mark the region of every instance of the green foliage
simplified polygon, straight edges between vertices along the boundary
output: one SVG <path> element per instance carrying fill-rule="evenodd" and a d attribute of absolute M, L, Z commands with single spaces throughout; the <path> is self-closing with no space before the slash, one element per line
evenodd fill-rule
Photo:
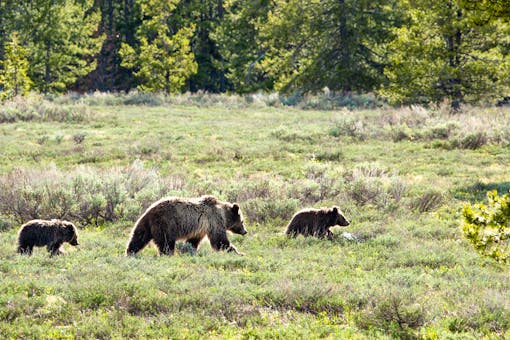
<path fill-rule="evenodd" d="M 331 90 L 350 91 L 372 89 L 383 81 L 380 71 L 384 62 L 384 50 L 382 46 L 392 38 L 391 28 L 399 22 L 399 13 L 394 1 L 389 0 L 371 1 L 319 1 L 305 2 L 296 0 L 294 1 L 276 1 L 268 15 L 267 24 L 261 26 L 260 33 L 262 37 L 265 54 L 264 58 L 258 62 L 260 66 L 275 82 L 275 89 L 285 92 L 292 90 L 308 91 L 319 90 L 326 86 Z"/>
<path fill-rule="evenodd" d="M 4 60 L 0 60 L 0 100 L 10 99 L 11 98 L 19 95 L 21 96 L 27 93 L 30 89 L 31 81 L 27 74 L 29 63 L 27 59 L 27 50 L 20 45 L 18 34 L 13 33 L 9 42 L 5 46 Z"/>
<path fill-rule="evenodd" d="M 197 66 L 191 48 L 191 37 L 195 29 L 193 24 L 185 27 L 179 28 L 177 32 L 172 32 L 168 22 L 176 5 L 175 2 L 156 0 L 141 1 L 141 13 L 143 20 L 138 32 L 139 46 L 134 47 L 124 43 L 119 53 L 123 60 L 122 66 L 134 70 L 134 74 L 140 81 L 139 89 L 143 91 L 172 93 L 179 92 L 184 86 L 189 77 L 197 72 Z"/>
<path fill-rule="evenodd" d="M 262 61 L 266 55 L 260 30 L 263 29 L 269 12 L 274 6 L 270 1 L 264 0 L 251 1 L 249 0 L 229 0 L 224 2 L 224 16 L 220 25 L 217 26 L 212 36 L 217 44 L 223 60 L 223 64 L 226 69 L 226 76 L 237 93 L 246 93 L 253 92 L 257 90 L 270 90 L 273 86 L 273 78 L 269 76 L 262 67 Z"/>
<path fill-rule="evenodd" d="M 20 3 L 8 0 L 0 2 L 0 62 L 11 65 L 1 72 L 16 72 L 17 80 L 6 86 L 0 81 L 3 97 L 26 91 L 28 87 L 38 92 L 93 91 L 127 91 L 137 89 L 147 92 L 177 93 L 181 92 L 232 93 L 245 94 L 257 91 L 278 91 L 278 100 L 272 95 L 270 105 L 291 105 L 310 109 L 357 108 L 374 108 L 382 106 L 381 100 L 370 95 L 375 92 L 393 104 L 426 104 L 447 102 L 457 111 L 462 103 L 491 104 L 501 102 L 510 92 L 509 32 L 507 0 L 465 1 L 353 0 L 304 1 L 300 0 L 190 0 L 186 1 L 140 0 L 121 1 L 107 0 L 38 0 Z M 10 55 L 7 46 L 12 36 L 18 34 L 17 56 Z M 320 91 L 329 92 L 325 97 L 315 96 Z M 21 66 L 21 70 L 13 70 L 12 65 Z M 249 101 L 258 95 L 249 95 Z"/>
<path fill-rule="evenodd" d="M 506 95 L 509 90 L 510 59 L 508 57 L 507 47 L 510 27 L 504 20 L 490 20 L 490 14 L 472 7 L 461 7 L 461 0 L 456 0 L 440 2 L 428 0 L 410 2 L 405 0 L 400 3 L 406 8 L 408 23 L 394 30 L 396 38 L 389 44 L 388 64 L 384 69 L 389 82 L 380 92 L 392 102 L 399 104 L 439 102 L 447 100 L 456 111 L 462 103 L 491 102 Z"/>
<path fill-rule="evenodd" d="M 510 198 L 508 194 L 500 195 L 499 196 L 496 190 L 487 193 L 488 202 L 486 206 L 484 203 L 478 203 L 473 206 L 469 204 L 465 205 L 462 211 L 463 220 L 462 227 L 464 235 L 482 255 L 488 256 L 498 261 L 505 262 L 510 262 Z"/>
<path fill-rule="evenodd" d="M 19 15 L 19 24 L 24 43 L 28 47 L 30 63 L 28 73 L 34 84 L 34 88 L 42 92 L 63 92 L 70 86 L 76 82 L 78 78 L 87 74 L 94 69 L 96 64 L 93 57 L 100 49 L 104 36 L 95 34 L 100 20 L 100 14 L 93 7 L 94 1 L 90 0 L 80 1 L 46 0 L 38 0 L 24 3 L 23 8 Z"/>

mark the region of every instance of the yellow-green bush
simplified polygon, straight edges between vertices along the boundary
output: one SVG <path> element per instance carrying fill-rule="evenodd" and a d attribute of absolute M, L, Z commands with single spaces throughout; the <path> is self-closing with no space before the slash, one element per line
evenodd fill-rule
<path fill-rule="evenodd" d="M 463 220 L 462 227 L 464 235 L 473 245 L 477 251 L 498 261 L 510 263 L 510 198 L 508 194 L 499 196 L 496 190 L 487 193 L 488 202 L 487 205 L 480 202 L 473 205 L 469 204 L 465 205 L 462 211 Z"/>

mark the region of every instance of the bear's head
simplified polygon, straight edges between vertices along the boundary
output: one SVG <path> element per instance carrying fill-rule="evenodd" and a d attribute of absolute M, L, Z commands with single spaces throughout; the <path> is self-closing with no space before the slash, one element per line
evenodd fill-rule
<path fill-rule="evenodd" d="M 64 229 L 65 241 L 74 246 L 80 245 L 79 244 L 77 240 L 77 230 L 76 226 L 72 223 L 67 221 L 63 221 L 62 223 L 64 227 Z"/>
<path fill-rule="evenodd" d="M 350 224 L 350 223 L 345 217 L 340 209 L 336 206 L 335 205 L 332 209 L 332 213 L 334 217 L 335 221 L 334 225 L 345 226 L 349 226 Z"/>
<path fill-rule="evenodd" d="M 238 204 L 234 203 L 230 209 L 230 215 L 227 222 L 227 230 L 229 230 L 234 233 L 242 235 L 245 235 L 247 232 L 244 225 L 244 219 L 242 213 Z"/>

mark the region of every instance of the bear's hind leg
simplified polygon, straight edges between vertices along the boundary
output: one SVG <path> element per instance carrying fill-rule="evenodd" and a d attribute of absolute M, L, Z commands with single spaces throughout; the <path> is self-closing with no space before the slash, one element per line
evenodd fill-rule
<path fill-rule="evenodd" d="M 293 225 L 289 225 L 286 231 L 286 235 L 290 236 L 288 237 L 296 238 L 298 236 L 299 232 L 297 228 Z"/>
<path fill-rule="evenodd" d="M 137 253 L 141 250 L 150 242 L 152 238 L 152 234 L 145 228 L 140 228 L 134 230 L 130 239 L 128 245 L 126 249 L 126 255 L 131 256 L 135 255 Z"/>

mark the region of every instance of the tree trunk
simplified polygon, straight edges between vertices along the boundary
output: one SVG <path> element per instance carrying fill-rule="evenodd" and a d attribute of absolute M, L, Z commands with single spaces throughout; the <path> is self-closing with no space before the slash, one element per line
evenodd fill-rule
<path fill-rule="evenodd" d="M 220 73 L 220 91 L 221 93 L 225 92 L 226 88 L 225 70 L 223 57 L 222 57 L 221 53 L 218 53 L 219 57 L 218 58 L 220 62 L 221 66 Z M 218 0 L 218 18 L 219 22 L 222 22 L 224 14 L 223 1 L 224 0 Z"/>
<path fill-rule="evenodd" d="M 51 72 L 50 59 L 51 47 L 51 43 L 48 39 L 46 42 L 46 51 L 45 70 L 45 79 L 44 92 L 48 92 L 50 81 L 51 83 Z"/>
<path fill-rule="evenodd" d="M 4 27 L 4 22 L 5 12 L 2 5 L 0 5 L 0 62 L 3 62 L 5 58 L 5 52 L 4 48 L 6 40 L 6 33 Z M 0 63 L 0 71 L 3 70 L 3 65 L 4 64 Z M 3 89 L 3 85 L 1 83 L 0 85 L 0 91 L 4 90 Z"/>
<path fill-rule="evenodd" d="M 340 52 L 340 64 L 345 76 L 346 74 L 345 70 L 348 70 L 350 66 L 349 61 L 350 52 L 347 47 L 348 45 L 348 36 L 347 19 L 348 15 L 347 11 L 347 7 L 344 0 L 339 0 L 340 7 L 341 9 L 341 13 L 340 20 L 338 28 L 339 32 Z M 341 87 L 344 92 L 350 91 L 350 87 L 347 81 L 343 80 L 344 85 Z"/>
<path fill-rule="evenodd" d="M 448 63 L 454 73 L 447 81 L 445 92 L 451 101 L 451 108 L 453 112 L 459 111 L 463 98 L 461 87 L 462 82 L 458 75 L 458 73 L 461 61 L 460 48 L 462 41 L 462 33 L 459 28 L 455 28 L 453 32 L 447 37 L 447 41 Z M 455 22 L 459 22 L 462 18 L 462 11 L 458 8 L 455 12 Z M 448 9 L 453 11 L 451 2 L 447 3 Z"/>

